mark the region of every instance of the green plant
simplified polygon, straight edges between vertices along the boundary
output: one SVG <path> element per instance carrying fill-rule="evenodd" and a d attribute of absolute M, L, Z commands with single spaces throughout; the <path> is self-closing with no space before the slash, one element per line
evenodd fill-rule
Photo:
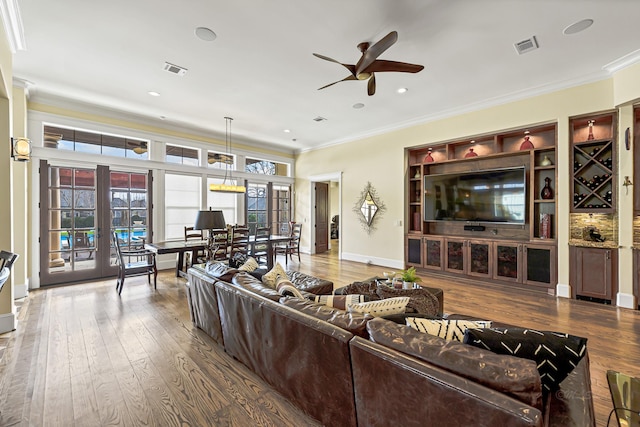
<path fill-rule="evenodd" d="M 411 267 L 409 268 L 400 272 L 402 280 L 405 282 L 420 282 L 421 278 L 416 275 L 416 271 L 415 267 Z"/>

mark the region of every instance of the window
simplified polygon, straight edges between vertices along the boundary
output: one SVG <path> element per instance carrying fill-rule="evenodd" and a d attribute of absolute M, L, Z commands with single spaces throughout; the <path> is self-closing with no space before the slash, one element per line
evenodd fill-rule
<path fill-rule="evenodd" d="M 267 175 L 285 176 L 289 176 L 288 169 L 289 164 L 275 162 L 271 161 L 248 158 L 246 160 L 245 172 L 252 173 Z"/>
<path fill-rule="evenodd" d="M 84 130 L 45 125 L 43 138 L 45 147 L 94 154 L 141 159 L 148 159 L 148 151 L 149 141 L 121 136 Z"/>
<path fill-rule="evenodd" d="M 167 144 L 166 146 L 165 159 L 167 163 L 181 164 L 184 165 L 199 166 L 199 158 L 197 149 L 171 145 Z"/>
<path fill-rule="evenodd" d="M 210 206 L 214 210 L 222 210 L 227 224 L 237 224 L 237 208 L 238 194 L 234 193 L 229 193 L 215 192 L 207 191 L 207 210 Z M 207 178 L 207 187 L 208 189 L 210 184 L 222 184 L 225 179 L 215 178 Z M 235 185 L 237 183 L 227 180 L 228 185 L 229 184 Z"/>
<path fill-rule="evenodd" d="M 266 184 L 249 184 L 247 188 L 246 199 L 247 197 L 247 217 L 247 225 L 251 234 L 254 234 L 257 227 L 265 227 L 269 225 L 268 216 L 268 188 Z"/>
<path fill-rule="evenodd" d="M 217 152 L 210 151 L 207 153 L 208 165 L 209 168 L 225 170 L 228 166 L 232 170 L 234 169 L 235 159 L 234 155 Z"/>
<path fill-rule="evenodd" d="M 290 198 L 290 186 L 273 185 L 272 190 L 272 224 L 271 226 L 272 234 L 286 235 L 290 233 L 289 224 L 291 219 Z"/>
<path fill-rule="evenodd" d="M 184 239 L 184 226 L 194 226 L 197 213 L 201 207 L 201 177 L 195 176 L 172 174 L 167 173 L 165 176 L 165 239 L 169 240 L 174 239 Z"/>

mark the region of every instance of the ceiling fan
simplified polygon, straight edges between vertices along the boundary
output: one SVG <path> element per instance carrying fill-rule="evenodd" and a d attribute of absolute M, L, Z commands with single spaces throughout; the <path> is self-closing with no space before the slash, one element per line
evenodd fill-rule
<path fill-rule="evenodd" d="M 339 64 L 348 69 L 351 74 L 343 79 L 324 86 L 318 89 L 319 90 L 326 88 L 342 81 L 357 80 L 368 80 L 368 95 L 371 96 L 375 94 L 376 85 L 375 80 L 375 72 L 397 72 L 416 73 L 424 69 L 425 66 L 395 61 L 390 61 L 377 59 L 380 55 L 397 42 L 398 36 L 397 31 L 392 31 L 386 36 L 371 46 L 368 42 L 363 42 L 357 45 L 358 49 L 363 53 L 358 62 L 354 65 L 342 63 L 326 56 L 315 53 L 312 54 L 321 59 Z"/>

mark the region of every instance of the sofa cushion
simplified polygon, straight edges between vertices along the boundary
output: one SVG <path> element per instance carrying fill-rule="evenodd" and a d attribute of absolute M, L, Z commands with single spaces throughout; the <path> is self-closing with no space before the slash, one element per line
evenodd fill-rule
<path fill-rule="evenodd" d="M 544 393 L 557 390 L 560 384 L 578 364 L 586 352 L 587 339 L 562 333 L 521 328 L 494 328 L 492 329 L 469 329 L 465 332 L 464 343 L 492 351 L 498 354 L 507 354 L 535 361 L 540 375 Z"/>
<path fill-rule="evenodd" d="M 328 307 L 324 305 L 315 303 L 307 299 L 303 299 L 290 297 L 286 297 L 279 300 L 282 304 L 295 309 L 299 311 L 332 324 L 361 337 L 368 339 L 368 335 L 366 327 L 366 323 L 374 317 L 367 314 L 363 314 L 345 311 L 335 308 Z"/>
<path fill-rule="evenodd" d="M 375 317 L 381 317 L 381 316 L 404 313 L 410 297 L 397 297 L 383 300 L 358 303 L 349 305 L 348 310 L 353 312 L 366 313 L 370 314 Z"/>
<path fill-rule="evenodd" d="M 486 321 L 451 320 L 445 319 L 430 319 L 414 317 L 406 317 L 406 325 L 420 332 L 431 334 L 450 341 L 452 340 L 462 342 L 464 338 L 465 331 L 470 328 L 490 328 L 492 321 Z"/>
<path fill-rule="evenodd" d="M 276 289 L 277 282 L 278 278 L 286 278 L 288 277 L 284 269 L 280 263 L 276 263 L 274 267 L 270 271 L 266 273 L 262 276 L 262 282 L 264 285 L 273 289 Z"/>
<path fill-rule="evenodd" d="M 312 300 L 316 303 L 328 306 L 334 308 L 338 308 L 342 310 L 346 310 L 350 304 L 354 304 L 369 301 L 369 297 L 365 295 L 360 295 L 354 294 L 352 295 L 314 295 Z"/>
<path fill-rule="evenodd" d="M 400 325 L 385 319 L 376 318 L 367 323 L 370 340 L 401 352 L 498 391 L 515 398 L 526 404 L 542 410 L 542 393 L 540 376 L 533 361 L 505 355 L 500 355 L 479 348 L 475 348 L 456 341 L 447 341 L 436 336 L 419 332 L 405 325 Z"/>
<path fill-rule="evenodd" d="M 277 302 L 282 296 L 274 289 L 270 288 L 266 286 L 259 280 L 252 276 L 246 272 L 239 272 L 233 277 L 231 282 L 235 285 L 239 286 L 252 292 L 256 294 Z"/>
<path fill-rule="evenodd" d="M 238 271 L 235 267 L 234 269 L 224 262 L 216 261 L 208 261 L 205 267 L 205 271 L 209 276 L 223 281 L 230 282 L 232 278 Z"/>
<path fill-rule="evenodd" d="M 286 273 L 289 278 L 299 290 L 309 292 L 318 295 L 331 294 L 333 290 L 333 282 L 323 279 L 308 275 L 299 271 L 287 270 Z"/>
<path fill-rule="evenodd" d="M 256 260 L 252 257 L 248 257 L 246 261 L 239 267 L 238 268 L 239 271 L 244 271 L 251 272 L 257 269 L 259 266 Z"/>
<path fill-rule="evenodd" d="M 395 289 L 383 284 L 378 284 L 376 290 L 377 295 L 382 299 L 386 299 L 396 297 L 406 296 L 411 297 L 406 308 L 406 313 L 416 313 L 432 315 L 434 316 L 438 314 L 439 310 L 439 302 L 438 298 L 426 289 L 421 287 L 414 289 Z"/>

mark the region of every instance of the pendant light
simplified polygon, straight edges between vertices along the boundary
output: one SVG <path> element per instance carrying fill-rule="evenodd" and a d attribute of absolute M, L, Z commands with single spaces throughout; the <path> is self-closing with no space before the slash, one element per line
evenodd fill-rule
<path fill-rule="evenodd" d="M 234 182 L 229 162 L 225 162 L 225 174 L 223 184 L 210 184 L 209 190 L 214 192 L 235 193 L 246 193 L 246 187 L 242 185 L 235 185 L 230 183 Z M 229 117 L 225 117 L 226 125 L 225 140 L 226 152 L 230 155 L 232 154 L 231 131 L 231 123 L 233 118 Z M 230 184 L 226 184 L 229 178 Z"/>

